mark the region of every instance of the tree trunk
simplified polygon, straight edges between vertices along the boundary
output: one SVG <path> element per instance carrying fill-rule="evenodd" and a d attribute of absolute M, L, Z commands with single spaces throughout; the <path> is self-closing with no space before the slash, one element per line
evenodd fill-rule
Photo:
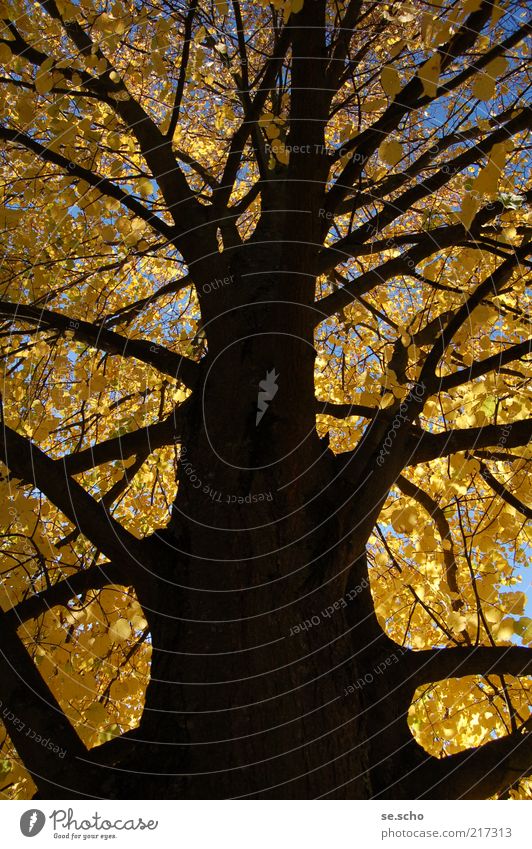
<path fill-rule="evenodd" d="M 356 627 L 361 594 L 369 595 L 368 582 L 346 602 L 352 543 L 341 542 L 351 528 L 341 514 L 342 492 L 334 477 L 333 455 L 315 430 L 313 315 L 303 305 L 278 301 L 272 280 L 255 278 L 253 303 L 238 303 L 242 276 L 234 276 L 226 291 L 214 291 L 216 317 L 208 328 L 209 350 L 181 441 L 180 481 L 170 526 L 161 535 L 161 570 L 152 583 L 153 593 L 142 601 L 150 623 L 153 645 L 151 675 L 142 723 L 135 735 L 135 750 L 121 766 L 164 775 L 144 776 L 135 794 L 137 776 L 127 779 L 129 795 L 194 798 L 258 797 L 289 798 L 368 798 L 372 792 L 368 778 L 368 747 L 364 744 L 366 723 L 359 690 L 351 686 L 366 670 L 358 661 L 354 633 L 366 638 L 366 626 Z"/>

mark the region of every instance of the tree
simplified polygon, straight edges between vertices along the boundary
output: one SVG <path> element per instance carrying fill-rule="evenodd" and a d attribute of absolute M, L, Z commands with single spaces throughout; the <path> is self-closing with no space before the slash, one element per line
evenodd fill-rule
<path fill-rule="evenodd" d="M 527 130 L 530 124 L 524 42 L 530 31 L 525 2 L 320 0 L 172 0 L 95 2 L 3 2 L 0 60 L 3 261 L 0 298 L 2 329 L 2 586 L 0 703 L 5 730 L 2 790 L 6 796 L 49 798 L 477 798 L 530 795 L 532 626 L 519 583 L 529 550 L 526 503 L 530 342 L 525 283 L 531 262 Z"/>

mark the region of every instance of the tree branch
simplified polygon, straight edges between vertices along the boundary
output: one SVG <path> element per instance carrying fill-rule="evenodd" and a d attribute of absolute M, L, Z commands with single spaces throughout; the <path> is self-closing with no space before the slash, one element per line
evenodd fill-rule
<path fill-rule="evenodd" d="M 173 138 L 179 118 L 180 107 L 184 89 L 189 58 L 190 50 L 190 45 L 193 22 L 198 5 L 198 0 L 190 0 L 189 8 L 186 15 L 185 22 L 181 60 L 179 74 L 171 116 L 166 137 L 171 141 Z"/>
<path fill-rule="evenodd" d="M 453 539 L 450 526 L 443 510 L 433 498 L 402 475 L 397 478 L 397 485 L 401 492 L 417 501 L 434 521 L 442 542 L 443 557 L 447 582 L 451 591 L 455 596 L 452 603 L 453 610 L 457 610 L 462 606 L 462 602 L 458 598 L 460 593 L 457 578 L 458 569 L 454 550 Z"/>
<path fill-rule="evenodd" d="M 153 294 L 137 300 L 126 305 L 102 320 L 102 326 L 109 328 L 117 324 L 127 323 L 135 318 L 144 309 L 159 299 L 169 294 L 177 294 L 189 286 L 194 285 L 188 274 L 181 277 L 170 281 L 164 285 Z"/>
<path fill-rule="evenodd" d="M 13 628 L 0 615 L 0 703 L 3 708 L 1 715 L 7 730 L 18 753 L 39 789 L 41 798 L 57 798 L 90 796 L 90 792 L 83 792 L 78 788 L 90 786 L 89 775 L 85 773 L 79 760 L 87 756 L 87 751 L 60 707 Z"/>
<path fill-rule="evenodd" d="M 88 88 L 102 93 L 107 96 L 107 100 L 135 137 L 145 160 L 159 186 L 176 226 L 185 224 L 185 230 L 199 226 L 207 219 L 205 211 L 191 190 L 172 150 L 171 140 L 163 134 L 138 101 L 134 99 L 118 74 L 116 81 L 110 76 L 117 73 L 98 46 L 83 28 L 78 21 L 64 21 L 54 0 L 39 0 L 41 5 L 52 18 L 60 23 L 67 35 L 79 50 L 82 56 L 95 56 L 99 59 L 106 59 L 107 69 L 104 74 L 97 78 L 85 73 L 82 78 Z M 124 99 L 111 96 L 118 93 L 124 95 Z M 179 234 L 174 233 L 174 239 Z"/>
<path fill-rule="evenodd" d="M 434 143 L 409 165 L 398 173 L 393 173 L 385 177 L 371 193 L 357 192 L 356 196 L 347 199 L 337 206 L 336 213 L 338 215 L 350 213 L 369 203 L 374 203 L 376 199 L 383 200 L 388 195 L 395 192 L 426 169 L 433 165 L 435 159 L 438 154 L 446 152 L 449 148 L 462 142 L 476 141 L 483 131 L 479 127 L 475 126 L 462 130 L 456 130 L 440 138 L 435 138 Z M 511 117 L 515 107 L 506 109 L 489 119 L 489 124 L 494 128 L 500 126 L 503 121 Z M 333 154 L 334 159 L 338 159 L 340 155 L 339 151 Z M 339 150 L 343 152 L 343 147 Z"/>
<path fill-rule="evenodd" d="M 35 154 L 44 161 L 48 162 L 57 166 L 74 178 L 82 179 L 103 194 L 118 201 L 133 214 L 146 222 L 159 234 L 171 239 L 173 229 L 154 213 L 107 178 L 100 176 L 68 159 L 61 154 L 46 147 L 42 144 L 24 133 L 0 125 L 0 139 L 20 145 Z"/>
<path fill-rule="evenodd" d="M 503 285 L 508 283 L 521 259 L 532 251 L 532 243 L 516 248 L 514 254 L 507 259 L 482 281 L 459 309 L 454 312 L 446 326 L 441 332 L 423 364 L 419 380 L 429 386 L 429 391 L 433 391 L 439 386 L 439 379 L 435 373 L 437 366 L 457 332 L 468 319 L 475 308 L 491 293 L 495 295 L 499 293 Z"/>
<path fill-rule="evenodd" d="M 191 389 L 197 381 L 199 370 L 197 363 L 171 351 L 163 346 L 144 340 L 131 339 L 88 322 L 68 317 L 59 312 L 1 300 L 0 305 L 0 315 L 54 329 L 64 332 L 72 332 L 75 339 L 87 343 L 92 347 L 123 357 L 133 357 L 172 377 L 180 380 Z"/>
<path fill-rule="evenodd" d="M 352 231 L 347 238 L 354 243 L 363 243 L 371 236 L 381 231 L 425 198 L 434 194 L 445 185 L 456 175 L 488 154 L 495 144 L 506 140 L 515 134 L 529 126 L 532 113 L 531 108 L 521 110 L 508 121 L 458 156 L 454 156 L 450 161 L 433 174 L 389 202 L 384 202 L 384 208 L 371 217 L 358 228 Z"/>
<path fill-rule="evenodd" d="M 337 178 L 328 193 L 325 207 L 327 211 L 334 212 L 361 173 L 370 157 L 388 134 L 397 127 L 404 115 L 413 109 L 421 108 L 441 95 L 438 91 L 435 98 L 423 96 L 423 84 L 417 73 L 403 88 L 376 122 L 355 138 L 343 145 L 344 151 L 350 151 L 355 148 L 358 154 L 356 158 L 351 157 Z M 452 36 L 448 42 L 437 50 L 440 60 L 442 71 L 452 62 L 453 58 L 465 52 L 476 40 L 492 12 L 492 3 L 487 0 L 482 0 L 479 9 L 471 13 L 457 32 Z"/>
<path fill-rule="evenodd" d="M 66 456 L 53 462 L 62 467 L 69 475 L 75 475 L 99 465 L 118 459 L 122 459 L 148 451 L 150 453 L 163 446 L 179 441 L 183 418 L 189 406 L 189 398 L 172 411 L 170 415 L 162 420 L 119 436 L 108 439 L 89 447 Z"/>
<path fill-rule="evenodd" d="M 412 651 L 405 657 L 406 671 L 414 688 L 424 684 L 444 680 L 448 678 L 458 678 L 474 675 L 512 675 L 517 677 L 532 675 L 532 648 L 512 645 L 513 646 L 483 646 L 440 648 Z"/>
<path fill-rule="evenodd" d="M 224 208 L 228 205 L 246 144 L 254 124 L 258 120 L 290 43 L 290 31 L 286 26 L 281 32 L 273 47 L 272 55 L 267 59 L 257 85 L 258 89 L 256 94 L 244 116 L 242 123 L 233 136 L 230 146 L 220 185 L 215 195 L 214 201 L 217 209 Z"/>
<path fill-rule="evenodd" d="M 473 363 L 470 367 L 462 369 L 452 374 L 438 378 L 438 391 L 448 391 L 452 389 L 474 380 L 513 361 L 521 359 L 528 354 L 532 353 L 532 339 L 514 345 L 496 354 Z"/>
<path fill-rule="evenodd" d="M 532 733 L 527 732 L 523 733 L 520 730 L 497 740 L 492 740 L 479 747 L 441 758 L 437 758 L 428 756 L 410 777 L 410 798 L 425 799 L 484 799 L 506 790 L 520 778 L 530 775 L 532 771 Z"/>
<path fill-rule="evenodd" d="M 391 259 L 369 270 L 335 291 L 315 302 L 315 307 L 317 315 L 316 324 L 340 310 L 375 287 L 383 284 L 395 276 L 412 274 L 413 269 L 422 261 L 434 253 L 459 243 L 466 237 L 467 231 L 460 223 L 424 233 L 421 238 L 404 236 L 406 241 L 417 241 L 416 245 L 397 257 Z M 318 256 L 316 272 L 323 275 L 351 257 L 354 248 L 356 256 L 357 245 L 348 237 L 324 249 Z M 488 220 L 504 210 L 502 203 L 490 204 L 490 210 L 485 209 L 480 211 L 475 220 L 480 222 L 483 212 L 488 216 Z"/>
<path fill-rule="evenodd" d="M 493 447 L 497 449 L 526 446 L 532 437 L 532 418 L 518 420 L 508 424 L 490 425 L 485 425 L 481 427 L 457 429 L 435 434 L 424 431 L 420 433 L 412 433 L 410 439 L 410 452 L 406 465 L 414 465 L 454 454 L 460 452 Z"/>
<path fill-rule="evenodd" d="M 322 415 L 326 415 L 341 419 L 356 416 L 367 418 L 374 418 L 379 411 L 379 408 L 366 406 L 357 404 L 327 402 L 316 399 L 316 413 Z"/>
<path fill-rule="evenodd" d="M 520 513 L 527 519 L 532 520 L 532 509 L 524 504 L 499 481 L 495 477 L 488 468 L 481 460 L 480 463 L 480 473 L 486 482 L 494 492 L 498 495 L 507 503 Z"/>
<path fill-rule="evenodd" d="M 99 503 L 79 484 L 67 475 L 58 462 L 51 459 L 29 440 L 21 436 L 2 422 L 0 426 L 0 458 L 14 475 L 26 483 L 36 487 L 56 506 L 83 535 L 113 562 L 121 563 L 130 577 L 129 582 L 139 589 L 144 589 L 150 582 L 150 570 L 161 554 L 144 541 L 136 538 L 114 519 L 103 505 Z"/>
<path fill-rule="evenodd" d="M 0 615 L 0 632 L 4 623 L 14 628 L 18 627 L 21 623 L 44 614 L 56 605 L 66 605 L 72 598 L 91 589 L 100 589 L 111 584 L 129 585 L 127 576 L 118 564 L 107 563 L 92 566 L 87 569 L 81 570 L 57 582 L 43 591 L 35 594 L 21 601 L 9 610 Z"/>

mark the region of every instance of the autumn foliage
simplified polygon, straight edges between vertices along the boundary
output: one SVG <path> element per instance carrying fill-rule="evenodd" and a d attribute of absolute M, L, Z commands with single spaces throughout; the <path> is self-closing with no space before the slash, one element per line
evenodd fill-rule
<path fill-rule="evenodd" d="M 156 690 L 163 668 L 173 681 L 253 678 L 262 704 L 302 685 L 297 676 L 266 686 L 264 668 L 291 669 L 307 654 L 306 680 L 343 664 L 343 677 L 280 713 L 287 725 L 343 696 L 335 729 L 366 710 L 370 729 L 380 728 L 379 695 L 396 702 L 405 733 L 372 751 L 377 731 L 352 730 L 353 743 L 369 740 L 360 771 L 372 776 L 346 795 L 422 797 L 430 785 L 436 797 L 531 797 L 532 614 L 526 596 L 529 527 L 530 317 L 526 286 L 531 264 L 529 79 L 526 66 L 527 3 L 520 0 L 432 0 L 114 1 L 0 2 L 0 219 L 1 223 L 0 318 L 1 401 L 0 467 L 0 790 L 6 799 L 84 795 L 77 764 L 87 756 L 87 795 L 120 796 L 120 789 L 99 785 L 97 769 L 116 760 L 117 740 L 158 733 L 148 713 L 170 704 L 174 695 Z M 311 778 L 330 751 L 313 741 L 311 755 L 293 773 L 309 772 L 308 785 L 286 789 L 291 760 L 251 778 L 250 795 L 321 795 Z M 273 712 L 233 724 L 230 706 L 245 697 L 231 689 L 205 698 L 205 712 L 223 708 L 212 735 L 237 739 L 271 725 Z M 254 622 L 270 610 L 263 629 L 195 635 L 192 626 L 167 634 L 164 617 Z M 305 578 L 263 598 L 239 590 L 291 574 L 295 563 Z M 393 752 L 412 745 L 419 786 L 395 767 Z M 176 763 L 164 763 L 172 774 L 204 772 L 202 760 L 180 769 L 182 736 L 176 735 Z M 353 664 L 346 648 L 323 656 L 323 647 L 354 631 Z M 154 658 L 158 649 L 175 651 L 175 677 Z M 320 723 L 293 733 L 297 743 L 320 740 Z M 346 784 L 341 772 L 323 778 L 323 796 Z M 190 714 L 203 708 L 197 689 L 181 697 Z M 218 645 L 239 660 L 207 666 Z M 172 785 L 173 796 L 218 792 L 198 783 L 189 791 Z M 218 595 L 210 602 L 186 594 L 191 584 Z M 265 644 L 271 635 L 269 654 L 252 661 L 248 646 Z M 267 756 L 250 744 L 241 757 L 251 764 Z M 190 725 L 187 739 L 202 742 L 209 731 Z M 242 571 L 230 578 L 223 570 L 241 556 Z M 127 767 L 133 776 L 143 755 L 135 748 Z M 220 795 L 245 795 L 242 786 L 226 784 Z M 161 792 L 138 782 L 138 797 Z M 272 750 L 290 748 L 290 729 Z"/>

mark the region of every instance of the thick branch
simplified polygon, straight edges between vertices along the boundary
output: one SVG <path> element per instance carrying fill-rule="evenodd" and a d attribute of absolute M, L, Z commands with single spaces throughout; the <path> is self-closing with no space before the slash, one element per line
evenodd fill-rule
<path fill-rule="evenodd" d="M 199 226 L 205 219 L 205 211 L 189 187 L 172 150 L 171 139 L 163 135 L 159 128 L 146 112 L 140 103 L 134 98 L 118 75 L 116 81 L 110 76 L 116 72 L 109 60 L 77 20 L 64 21 L 54 0 L 40 0 L 42 6 L 50 16 L 61 24 L 65 32 L 83 56 L 95 56 L 99 59 L 106 59 L 107 71 L 97 78 L 87 74 L 82 75 L 83 82 L 88 88 L 103 95 L 136 138 L 143 156 L 159 186 L 176 226 L 182 225 L 186 231 L 191 226 Z M 124 97 L 112 97 L 121 93 Z"/>
<path fill-rule="evenodd" d="M 412 651 L 405 659 L 413 687 L 450 678 L 459 678 L 472 675 L 512 675 L 517 677 L 532 675 L 532 648 L 517 646 L 476 646 L 474 647 L 458 647 Z"/>
<path fill-rule="evenodd" d="M 326 209 L 333 212 L 344 199 L 354 182 L 362 172 L 368 160 L 386 136 L 398 126 L 404 115 L 413 109 L 421 108 L 435 99 L 423 95 L 423 83 L 417 74 L 405 86 L 375 123 L 351 141 L 344 144 L 344 151 L 356 148 L 358 156 L 350 160 L 343 169 L 328 193 L 326 204 Z M 471 13 L 458 31 L 437 52 L 440 57 L 442 71 L 451 63 L 454 57 L 465 53 L 470 46 L 474 44 L 480 32 L 489 18 L 492 10 L 492 4 L 487 0 L 482 1 L 479 9 Z M 441 96 L 441 92 L 437 92 L 436 97 Z"/>
<path fill-rule="evenodd" d="M 381 231 L 425 198 L 434 195 L 456 175 L 488 154 L 495 144 L 506 140 L 515 134 L 529 126 L 532 113 L 532 109 L 521 109 L 518 114 L 458 156 L 453 157 L 449 162 L 433 174 L 389 202 L 385 202 L 384 209 L 378 212 L 358 228 L 350 233 L 348 239 L 354 243 L 363 243 L 370 237 Z M 342 247 L 341 241 L 337 246 Z"/>
<path fill-rule="evenodd" d="M 102 326 L 109 328 L 117 324 L 122 324 L 127 323 L 135 318 L 143 310 L 159 299 L 170 294 L 177 294 L 189 286 L 194 285 L 188 274 L 182 277 L 174 279 L 165 284 L 153 294 L 137 300 L 126 305 L 107 317 L 102 322 Z"/>
<path fill-rule="evenodd" d="M 455 311 L 446 326 L 439 335 L 433 347 L 425 359 L 420 376 L 420 382 L 427 383 L 432 390 L 438 387 L 440 381 L 435 372 L 439 362 L 444 355 L 453 338 L 470 316 L 476 307 L 490 294 L 496 295 L 511 278 L 521 259 L 532 251 L 532 244 L 527 244 L 515 249 L 514 254 L 507 259 L 482 281 L 461 307 Z"/>
<path fill-rule="evenodd" d="M 186 17 L 185 22 L 182 51 L 179 74 L 168 130 L 166 135 L 168 139 L 172 140 L 178 123 L 180 109 L 185 83 L 189 58 L 192 27 L 198 4 L 198 0 L 191 0 Z"/>
<path fill-rule="evenodd" d="M 529 775 L 532 771 L 532 734 L 518 731 L 499 739 L 490 741 L 479 747 L 442 758 L 428 757 L 411 777 L 411 797 L 421 799 L 484 799 L 506 790 L 520 778 Z"/>
<path fill-rule="evenodd" d="M 0 623 L 5 622 L 15 628 L 24 622 L 42 615 L 55 606 L 60 605 L 66 605 L 72 598 L 91 589 L 100 589 L 111 584 L 127 584 L 127 577 L 118 565 L 111 563 L 91 566 L 57 582 L 45 590 L 21 601 L 8 611 L 0 615 Z"/>
<path fill-rule="evenodd" d="M 57 462 L 51 459 L 32 442 L 2 423 L 0 430 L 0 458 L 15 476 L 37 488 L 101 551 L 113 562 L 121 563 L 130 577 L 130 583 L 142 588 L 149 582 L 149 572 L 145 567 L 150 565 L 150 560 L 157 557 L 156 552 L 151 552 L 150 547 L 132 535 L 115 520 L 104 506 L 98 503 L 74 480 L 69 477 Z"/>
<path fill-rule="evenodd" d="M 55 461 L 54 462 L 72 476 L 107 462 L 149 452 L 150 453 L 163 446 L 180 441 L 180 433 L 184 415 L 188 406 L 188 400 L 179 406 L 175 408 L 169 416 L 158 422 L 103 441 Z"/>
<path fill-rule="evenodd" d="M 434 165 L 434 161 L 438 155 L 444 153 L 451 147 L 458 144 L 476 140 L 484 134 L 480 127 L 475 126 L 464 130 L 457 130 L 442 137 L 435 137 L 434 143 L 406 168 L 397 173 L 393 173 L 385 177 L 371 193 L 358 192 L 338 206 L 336 211 L 337 215 L 353 212 L 369 203 L 374 203 L 376 199 L 383 200 L 388 195 L 396 191 L 425 170 Z M 494 128 L 499 126 L 512 115 L 514 108 L 505 108 L 503 111 L 489 119 L 489 124 Z M 335 159 L 339 158 L 340 152 L 334 154 Z M 343 152 L 343 148 L 339 149 Z"/>
<path fill-rule="evenodd" d="M 339 26 L 336 42 L 330 51 L 330 59 L 327 71 L 327 82 L 331 85 L 337 85 L 340 78 L 344 70 L 344 63 L 348 53 L 350 43 L 354 29 L 360 16 L 363 4 L 363 0 L 350 0 Z"/>
<path fill-rule="evenodd" d="M 374 418 L 379 411 L 379 408 L 366 406 L 357 404 L 343 403 L 323 402 L 316 399 L 316 414 L 327 415 L 340 419 L 356 416 L 367 418 Z"/>
<path fill-rule="evenodd" d="M 433 498 L 401 474 L 397 480 L 397 485 L 401 492 L 417 501 L 434 521 L 442 542 L 443 555 L 447 582 L 451 591 L 456 596 L 452 604 L 454 611 L 463 606 L 459 599 L 459 587 L 457 581 L 457 573 L 458 569 L 456 561 L 451 528 L 443 510 Z"/>
<path fill-rule="evenodd" d="M 447 391 L 462 385 L 467 382 L 472 381 L 492 371 L 497 370 L 509 363 L 522 358 L 532 352 L 532 340 L 525 340 L 524 342 L 515 344 L 504 350 L 491 356 L 475 362 L 470 367 L 462 369 L 454 373 L 438 379 L 438 391 Z"/>
<path fill-rule="evenodd" d="M 318 324 L 327 317 L 337 312 L 378 285 L 382 285 L 392 278 L 398 276 L 408 276 L 419 263 L 438 251 L 459 243 L 466 237 L 467 231 L 460 223 L 425 233 L 421 238 L 405 236 L 405 241 L 417 241 L 416 245 L 399 256 L 391 259 L 369 270 L 335 291 L 315 303 Z M 317 260 L 317 272 L 324 274 L 350 257 L 354 248 L 356 253 L 357 246 L 347 237 L 322 251 Z M 480 223 L 486 214 L 488 220 L 503 211 L 504 207 L 500 203 L 490 205 L 490 210 L 482 210 L 477 216 L 474 223 Z"/>
<path fill-rule="evenodd" d="M 0 315 L 58 330 L 62 332 L 73 332 L 73 338 L 115 355 L 135 358 L 174 378 L 179 379 L 189 387 L 194 386 L 198 375 L 198 365 L 192 361 L 171 351 L 164 347 L 144 340 L 130 339 L 86 321 L 75 319 L 54 311 L 0 300 Z"/>
<path fill-rule="evenodd" d="M 85 787 L 89 786 L 88 776 L 81 768 L 79 760 L 87 756 L 87 751 L 61 709 L 57 701 L 39 673 L 23 644 L 12 627 L 0 616 L 0 703 L 3 708 L 1 715 L 6 728 L 17 751 L 40 791 L 42 798 L 55 798 L 76 797 L 86 795 L 77 789 L 81 785 Z M 51 746 L 43 745 L 42 741 L 50 742 Z"/>
<path fill-rule="evenodd" d="M 532 437 L 532 418 L 518 420 L 510 424 L 486 425 L 481 427 L 458 429 L 436 434 L 424 432 L 420 435 L 413 433 L 410 438 L 411 444 L 411 449 L 406 465 L 415 465 L 460 452 L 493 447 L 497 449 L 504 449 L 522 446 L 526 446 Z"/>
<path fill-rule="evenodd" d="M 267 59 L 257 85 L 257 92 L 244 116 L 242 123 L 233 136 L 222 176 L 220 187 L 215 196 L 215 204 L 218 209 L 226 207 L 229 202 L 236 177 L 238 173 L 247 141 L 252 131 L 253 126 L 260 116 L 272 86 L 283 62 L 285 54 L 290 42 L 290 31 L 286 26 L 280 34 L 273 47 L 272 55 Z"/>
<path fill-rule="evenodd" d="M 72 177 L 83 180 L 102 194 L 117 200 L 126 208 L 136 216 L 148 223 L 156 232 L 168 238 L 172 236 L 172 228 L 148 208 L 122 190 L 119 186 L 108 179 L 97 174 L 79 165 L 57 152 L 46 147 L 42 144 L 24 133 L 0 125 L 0 139 L 20 145 L 45 161 L 55 165 Z"/>

